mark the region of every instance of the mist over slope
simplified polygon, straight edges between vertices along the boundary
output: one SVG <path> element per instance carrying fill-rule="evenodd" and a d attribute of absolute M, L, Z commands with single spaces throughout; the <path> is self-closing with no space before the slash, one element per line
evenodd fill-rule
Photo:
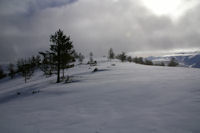
<path fill-rule="evenodd" d="M 200 52 L 198 51 L 194 52 L 183 52 L 171 54 L 163 56 L 153 57 L 153 56 L 146 58 L 154 62 L 166 62 L 171 61 L 169 60 L 173 57 L 183 66 L 195 68 L 200 68 Z"/>

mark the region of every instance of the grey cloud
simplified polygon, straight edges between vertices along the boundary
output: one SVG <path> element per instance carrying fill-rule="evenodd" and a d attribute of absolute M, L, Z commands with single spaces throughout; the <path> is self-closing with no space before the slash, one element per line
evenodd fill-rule
<path fill-rule="evenodd" d="M 16 16 L 23 15 L 27 17 L 27 16 L 31 16 L 32 14 L 36 12 L 47 8 L 51 8 L 63 6 L 67 4 L 70 4 L 75 2 L 78 0 L 1 0 L 0 3 L 0 15 L 3 16 Z"/>
<path fill-rule="evenodd" d="M 159 17 L 154 15 L 141 6 L 138 1 L 126 0 L 127 1 L 120 0 L 117 2 L 110 0 L 80 0 L 68 5 L 62 5 L 62 2 L 67 2 L 63 0 L 60 0 L 60 4 L 56 4 L 52 3 L 53 6 L 49 6 L 48 0 L 42 1 L 41 6 L 36 4 L 34 8 L 42 7 L 42 9 L 30 16 L 23 16 L 14 15 L 13 17 L 9 17 L 9 15 L 1 15 L 0 27 L 2 31 L 0 34 L 1 53 L 0 60 L 9 60 L 27 55 L 28 56 L 37 52 L 49 48 L 49 35 L 55 32 L 59 28 L 63 29 L 67 35 L 71 35 L 75 48 L 86 55 L 92 50 L 96 56 L 101 56 L 107 54 L 107 50 L 111 47 L 117 52 L 125 51 L 127 52 L 163 50 L 169 50 L 179 48 L 200 48 L 199 41 L 200 43 L 198 27 L 200 26 L 199 21 L 200 15 L 198 14 L 199 8 L 197 7 L 189 12 L 177 22 L 175 24 L 168 16 L 163 16 Z M 5 51 L 10 51 L 11 55 L 7 55 Z M 73 2 L 68 0 L 69 3 Z"/>

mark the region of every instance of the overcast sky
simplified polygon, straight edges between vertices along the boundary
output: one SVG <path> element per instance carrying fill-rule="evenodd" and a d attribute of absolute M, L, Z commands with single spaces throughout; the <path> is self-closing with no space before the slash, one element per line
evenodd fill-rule
<path fill-rule="evenodd" d="M 116 52 L 126 51 L 125 52 L 143 53 L 153 54 L 154 52 L 176 50 L 176 49 L 191 50 L 200 49 L 200 2 L 197 0 L 0 0 L 0 61 L 13 61 L 21 57 L 27 57 L 49 48 L 49 35 L 54 33 L 60 28 L 64 31 L 66 35 L 70 35 L 76 50 L 86 55 L 91 51 L 97 56 L 107 55 L 108 49 L 112 47 Z"/>

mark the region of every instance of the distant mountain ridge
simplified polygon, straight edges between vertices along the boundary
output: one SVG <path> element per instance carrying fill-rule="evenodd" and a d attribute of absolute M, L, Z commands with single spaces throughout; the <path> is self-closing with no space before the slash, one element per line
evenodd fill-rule
<path fill-rule="evenodd" d="M 183 66 L 195 68 L 200 68 L 200 51 L 196 51 L 194 52 L 184 52 L 176 53 L 168 55 L 158 57 L 150 56 L 152 57 L 147 57 L 147 59 L 153 61 L 154 63 L 163 62 L 169 62 L 169 60 L 173 57 L 178 61 L 181 66 Z"/>

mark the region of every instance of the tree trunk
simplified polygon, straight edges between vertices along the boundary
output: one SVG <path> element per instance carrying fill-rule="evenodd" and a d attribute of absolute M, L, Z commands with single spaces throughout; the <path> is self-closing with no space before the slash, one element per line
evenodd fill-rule
<path fill-rule="evenodd" d="M 27 80 L 27 76 L 26 73 L 24 79 L 25 77 L 25 84 Z"/>
<path fill-rule="evenodd" d="M 58 45 L 58 58 L 57 71 L 57 83 L 61 82 L 60 81 L 60 49 Z"/>
<path fill-rule="evenodd" d="M 58 63 L 58 65 L 57 68 L 58 66 L 57 71 L 57 83 L 61 82 L 60 81 L 60 67 Z"/>
<path fill-rule="evenodd" d="M 64 78 L 64 71 L 65 69 L 63 67 L 63 80 Z"/>

